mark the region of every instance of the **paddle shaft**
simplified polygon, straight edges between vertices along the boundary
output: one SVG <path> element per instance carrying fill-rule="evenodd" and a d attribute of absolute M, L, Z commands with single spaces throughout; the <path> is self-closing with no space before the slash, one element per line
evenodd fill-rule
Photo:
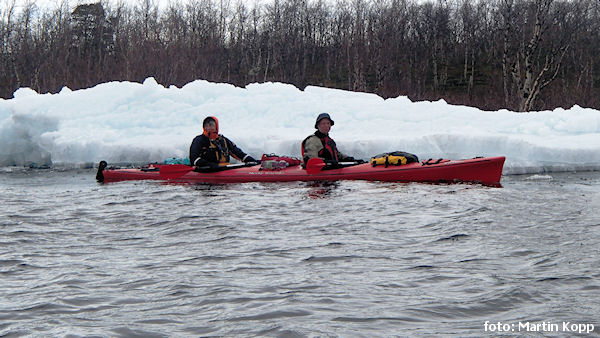
<path fill-rule="evenodd" d="M 207 173 L 216 172 L 233 169 L 249 166 L 253 166 L 258 164 L 258 162 L 246 162 L 248 163 L 233 164 L 217 167 L 212 167 L 208 166 L 198 167 L 183 165 L 171 165 L 161 166 L 159 173 L 162 179 L 175 179 L 179 178 L 192 171 L 202 172 Z"/>
<path fill-rule="evenodd" d="M 336 169 L 355 165 L 362 164 L 356 161 L 350 162 L 337 162 L 337 166 L 331 166 L 326 163 L 320 158 L 312 158 L 308 160 L 306 166 L 306 170 L 308 174 L 315 174 L 323 170 L 332 169 Z"/>

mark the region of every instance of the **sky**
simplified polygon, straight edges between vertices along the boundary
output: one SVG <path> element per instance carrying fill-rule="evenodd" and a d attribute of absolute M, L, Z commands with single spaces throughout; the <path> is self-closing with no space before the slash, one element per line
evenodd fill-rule
<path fill-rule="evenodd" d="M 123 3 L 131 7 L 142 5 L 146 0 L 0 0 L 0 9 L 5 9 L 14 1 L 17 9 L 22 8 L 29 1 L 34 2 L 39 9 L 45 10 L 47 9 L 52 10 L 61 7 L 62 3 L 67 3 L 71 9 L 74 9 L 77 5 L 95 3 L 100 2 L 110 7 L 115 6 L 120 3 Z M 184 4 L 193 0 L 149 0 L 151 4 L 162 10 L 167 8 L 171 4 L 177 4 L 182 3 Z M 252 6 L 257 3 L 261 3 L 270 2 L 270 0 L 240 0 L 250 6 Z M 239 0 L 228 0 L 232 5 L 236 4 Z"/>
<path fill-rule="evenodd" d="M 17 10 L 25 5 L 29 1 L 34 2 L 38 8 L 43 10 L 47 9 L 51 10 L 60 7 L 63 3 L 67 3 L 73 10 L 77 5 L 101 2 L 110 7 L 122 3 L 132 7 L 141 5 L 147 0 L 0 0 L 0 10 L 6 9 L 10 3 L 15 2 L 17 6 Z M 184 4 L 194 0 L 149 0 L 149 2 L 161 10 L 167 9 L 170 4 Z M 240 1 L 251 7 L 255 6 L 257 4 L 267 4 L 272 2 L 272 0 L 228 0 L 231 6 L 236 4 Z M 432 0 L 416 0 L 418 3 L 430 1 Z"/>
<path fill-rule="evenodd" d="M 422 160 L 433 158 L 461 159 L 482 156 L 506 156 L 504 174 L 520 174 L 591 170 L 600 170 L 600 111 L 576 106 L 567 109 L 522 113 L 505 110 L 483 111 L 476 108 L 446 104 L 443 100 L 414 102 L 403 96 L 385 99 L 373 94 L 310 86 L 301 90 L 292 85 L 280 83 L 249 84 L 244 88 L 201 80 L 194 81 L 180 88 L 173 86 L 165 87 L 148 77 L 143 83 L 125 82 L 111 82 L 80 90 L 71 90 L 66 87 L 56 94 L 40 94 L 29 88 L 19 88 L 10 99 L 0 99 L 0 167 L 29 166 L 53 166 L 57 168 L 75 168 L 92 166 L 105 159 L 109 164 L 164 162 L 168 158 L 187 158 L 192 139 L 202 132 L 202 121 L 207 115 L 219 118 L 220 131 L 253 157 L 258 158 L 264 153 L 301 157 L 300 142 L 315 131 L 314 126 L 317 114 L 328 112 L 334 121 L 330 134 L 343 153 L 367 160 L 375 154 L 399 150 L 416 154 Z"/>

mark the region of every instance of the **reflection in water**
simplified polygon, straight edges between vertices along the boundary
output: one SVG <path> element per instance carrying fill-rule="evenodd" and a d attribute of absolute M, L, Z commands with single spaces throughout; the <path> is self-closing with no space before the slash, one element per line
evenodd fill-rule
<path fill-rule="evenodd" d="M 258 189 L 272 192 L 278 190 L 296 189 L 306 187 L 307 189 L 307 197 L 311 199 L 322 199 L 330 197 L 333 192 L 339 187 L 340 183 L 339 181 L 330 182 L 326 181 L 313 181 L 311 182 L 277 182 L 273 183 L 269 182 L 261 183 L 236 183 L 224 184 L 202 183 L 170 182 L 162 182 L 161 185 L 173 185 L 188 186 L 195 191 L 201 192 L 204 196 L 215 196 L 215 193 L 230 191 L 234 192 L 240 190 L 247 191 L 251 189 Z"/>
<path fill-rule="evenodd" d="M 202 183 L 194 183 L 196 184 L 191 184 L 193 188 L 193 190 L 200 191 L 207 191 L 216 190 L 220 191 L 223 190 L 227 190 L 228 186 L 231 186 L 228 184 L 222 184 Z"/>
<path fill-rule="evenodd" d="M 307 183 L 308 188 L 308 198 L 315 199 L 323 199 L 328 198 L 335 189 L 339 187 L 339 182 L 335 181 L 336 182 L 329 182 L 323 181 L 325 182 L 311 182 Z"/>

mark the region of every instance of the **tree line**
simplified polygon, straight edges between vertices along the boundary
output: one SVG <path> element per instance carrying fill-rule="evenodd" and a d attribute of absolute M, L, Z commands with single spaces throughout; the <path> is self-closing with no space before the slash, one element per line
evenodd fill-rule
<path fill-rule="evenodd" d="M 72 9 L 66 1 L 50 9 L 40 9 L 31 0 L 20 6 L 16 0 L 3 0 L 0 6 L 0 97 L 9 99 L 17 88 L 29 87 L 41 93 L 58 91 L 65 86 L 74 89 L 84 88 L 108 81 L 141 81 L 152 75 L 160 84 L 181 86 L 196 79 L 230 83 L 240 86 L 255 82 L 277 81 L 293 84 L 300 88 L 311 85 L 375 93 L 385 98 L 405 95 L 414 100 L 445 100 L 450 103 L 473 106 L 488 110 L 504 108 L 522 112 L 560 107 L 568 108 L 576 104 L 600 109 L 600 2 L 595 0 L 438 0 L 427 2 L 411 0 L 277 0 L 251 5 L 240 0 L 190 0 L 186 3 L 173 3 L 161 8 L 152 0 L 141 0 L 136 5 L 99 3 L 80 5 Z"/>

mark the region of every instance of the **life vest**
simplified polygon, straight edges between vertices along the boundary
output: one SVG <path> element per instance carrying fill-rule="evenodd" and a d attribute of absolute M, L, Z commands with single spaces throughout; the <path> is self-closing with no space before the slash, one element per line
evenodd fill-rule
<path fill-rule="evenodd" d="M 216 140 L 209 139 L 209 151 L 214 152 L 217 162 L 221 164 L 229 164 L 230 156 L 228 147 L 227 143 L 224 138 L 219 136 Z"/>
<path fill-rule="evenodd" d="M 229 164 L 230 156 L 228 146 L 226 141 L 219 133 L 219 123 L 217 118 L 213 116 L 210 116 L 205 119 L 210 119 L 214 120 L 216 126 L 216 130 L 214 132 L 210 132 L 203 128 L 203 134 L 208 138 L 209 142 L 209 149 L 205 151 L 213 153 L 217 162 L 223 165 Z"/>
<path fill-rule="evenodd" d="M 305 153 L 305 146 L 306 140 L 311 137 L 315 136 L 319 138 L 321 142 L 323 147 L 318 153 L 318 157 L 328 160 L 332 160 L 338 163 L 338 152 L 337 147 L 335 141 L 328 136 L 324 134 L 317 130 L 314 134 L 310 136 L 303 140 L 302 145 L 302 156 L 304 159 Z"/>

